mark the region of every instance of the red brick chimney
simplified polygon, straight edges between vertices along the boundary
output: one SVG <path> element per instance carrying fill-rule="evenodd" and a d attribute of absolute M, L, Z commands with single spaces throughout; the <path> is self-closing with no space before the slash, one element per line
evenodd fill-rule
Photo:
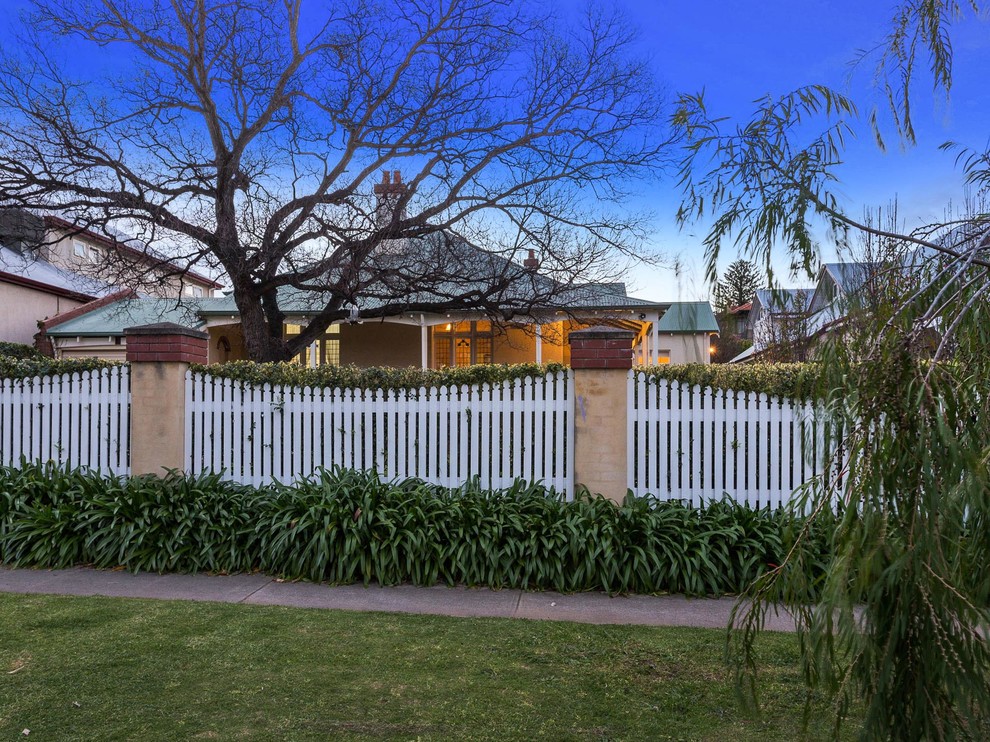
<path fill-rule="evenodd" d="M 380 227 L 390 223 L 398 206 L 400 198 L 406 194 L 407 186 L 402 182 L 401 172 L 397 170 L 393 171 L 383 170 L 381 183 L 375 185 L 374 190 L 377 200 L 375 215 L 376 225 Z M 404 210 L 397 215 L 400 219 L 405 218 Z"/>
<path fill-rule="evenodd" d="M 534 271 L 538 270 L 541 263 L 536 257 L 534 249 L 529 249 L 527 258 L 523 261 L 523 265 L 527 270 Z"/>

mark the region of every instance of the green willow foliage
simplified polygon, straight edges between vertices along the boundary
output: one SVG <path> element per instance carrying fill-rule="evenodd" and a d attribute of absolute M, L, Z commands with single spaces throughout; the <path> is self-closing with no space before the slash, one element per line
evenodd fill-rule
<path fill-rule="evenodd" d="M 657 366 L 643 369 L 653 378 L 670 380 L 692 385 L 712 387 L 729 390 L 764 393 L 788 398 L 805 399 L 822 396 L 824 392 L 822 366 L 817 363 L 755 363 L 738 365 L 720 364 L 694 364 Z"/>
<path fill-rule="evenodd" d="M 223 364 L 206 366 L 194 365 L 193 370 L 221 378 L 226 378 L 259 384 L 306 386 L 318 388 L 398 389 L 491 383 L 543 375 L 563 370 L 565 366 L 558 364 L 522 364 L 504 365 L 492 364 L 434 370 L 427 370 L 411 367 L 402 368 L 380 367 L 334 366 L 328 365 L 311 368 L 288 362 L 257 363 L 252 361 L 236 361 Z"/>
<path fill-rule="evenodd" d="M 823 692 L 834 702 L 836 738 L 852 703 L 864 707 L 862 737 L 871 740 L 990 739 L 990 485 L 990 310 L 990 211 L 976 199 L 967 214 L 915 227 L 910 233 L 855 220 L 846 213 L 837 167 L 848 159 L 846 145 L 859 111 L 846 93 L 820 86 L 805 86 L 781 96 L 762 99 L 750 121 L 734 122 L 710 112 L 703 94 L 681 96 L 673 123 L 686 142 L 681 165 L 681 223 L 704 219 L 709 225 L 705 239 L 708 274 L 713 277 L 724 247 L 731 244 L 772 271 L 783 250 L 793 269 L 814 270 L 820 253 L 814 235 L 826 231 L 842 250 L 854 235 L 869 236 L 885 257 L 866 261 L 907 273 L 881 287 L 873 306 L 854 307 L 816 358 L 822 362 L 828 416 L 845 428 L 848 459 L 840 492 L 846 504 L 834 534 L 826 580 L 812 589 L 804 569 L 816 548 L 799 537 L 782 565 L 763 576 L 743 598 L 728 639 L 745 688 L 755 695 L 754 643 L 767 612 L 783 604 L 797 616 L 804 679 L 810 691 Z M 893 130 L 903 145 L 916 143 L 911 117 L 925 89 L 948 97 L 952 82 L 953 38 L 957 22 L 986 16 L 983 0 L 897 0 L 883 40 L 865 54 L 875 61 L 875 82 L 886 98 L 886 108 L 874 108 L 866 119 L 878 145 L 885 149 L 884 129 Z M 983 189 L 990 183 L 990 151 L 950 144 L 966 181 Z M 837 482 L 820 481 L 806 491 L 801 512 L 812 512 L 811 524 L 830 510 Z"/>
<path fill-rule="evenodd" d="M 55 359 L 43 356 L 39 358 L 16 358 L 0 356 L 0 379 L 16 379 L 40 376 L 74 373 L 118 366 L 124 364 L 95 358 L 75 359 Z"/>
<path fill-rule="evenodd" d="M 276 485 L 258 489 L 221 481 L 217 476 L 104 478 L 87 471 L 67 471 L 52 465 L 25 464 L 20 468 L 0 468 L 0 564 L 56 568 L 80 564 L 164 572 L 238 572 L 258 570 L 286 578 L 342 583 L 437 584 L 571 591 L 602 590 L 611 593 L 681 593 L 692 595 L 739 593 L 771 565 L 779 564 L 796 535 L 779 512 L 757 511 L 723 500 L 698 510 L 673 502 L 631 497 L 620 507 L 600 497 L 583 496 L 569 503 L 538 485 L 517 484 L 503 491 L 488 492 L 473 484 L 451 490 L 413 480 L 384 484 L 375 474 L 341 470 L 323 472 L 294 486 Z M 825 552 L 817 556 L 814 580 L 824 579 Z M 828 535 L 819 524 L 814 539 L 821 549 L 827 548 Z"/>
<path fill-rule="evenodd" d="M 746 596 L 755 600 L 756 610 L 734 619 L 741 677 L 754 689 L 753 643 L 766 611 L 783 602 L 798 615 L 804 677 L 810 686 L 824 691 L 835 700 L 837 729 L 853 704 L 866 706 L 863 738 L 901 740 L 990 738 L 990 651 L 986 634 L 990 621 L 990 473 L 990 311 L 986 299 L 990 278 L 987 268 L 973 268 L 966 281 L 923 278 L 913 289 L 914 302 L 887 304 L 873 319 L 885 332 L 848 336 L 824 349 L 831 388 L 827 412 L 845 426 L 849 458 L 843 495 L 847 505 L 833 533 L 832 558 L 822 584 L 808 585 L 804 565 L 820 555 L 819 544 L 799 538 L 780 568 L 761 577 Z M 945 354 L 932 361 L 933 345 L 927 319 L 948 291 L 959 291 L 958 303 L 940 318 L 954 332 L 936 336 Z M 830 482 L 820 481 L 806 493 L 806 512 L 826 513 L 833 496 Z"/>

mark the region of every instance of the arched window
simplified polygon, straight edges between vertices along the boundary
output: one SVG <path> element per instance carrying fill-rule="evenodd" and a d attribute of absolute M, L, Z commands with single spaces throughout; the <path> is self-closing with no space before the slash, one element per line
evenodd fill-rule
<path fill-rule="evenodd" d="M 231 345 L 229 339 L 225 336 L 220 336 L 216 346 L 218 353 L 218 358 L 221 363 L 229 361 L 231 354 Z"/>

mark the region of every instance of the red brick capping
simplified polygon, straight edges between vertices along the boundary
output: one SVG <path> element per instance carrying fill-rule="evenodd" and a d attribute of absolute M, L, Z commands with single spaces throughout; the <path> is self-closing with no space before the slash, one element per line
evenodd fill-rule
<path fill-rule="evenodd" d="M 173 323 L 158 323 L 143 326 L 124 328 L 126 340 L 126 357 L 128 362 L 177 362 L 206 364 L 208 360 L 208 334 Z"/>
<path fill-rule="evenodd" d="M 571 348 L 571 367 L 575 369 L 631 369 L 633 360 L 632 345 L 635 336 L 635 332 L 609 327 L 599 326 L 571 332 L 568 337 Z"/>

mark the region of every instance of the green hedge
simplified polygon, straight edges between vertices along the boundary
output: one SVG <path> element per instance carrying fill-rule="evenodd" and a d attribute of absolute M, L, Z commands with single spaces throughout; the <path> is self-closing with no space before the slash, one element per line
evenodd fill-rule
<path fill-rule="evenodd" d="M 816 363 L 755 363 L 751 364 L 694 364 L 657 366 L 643 369 L 650 377 L 676 381 L 693 385 L 706 386 L 730 390 L 764 393 L 791 398 L 815 398 L 824 396 L 822 366 Z"/>
<path fill-rule="evenodd" d="M 39 376 L 73 373 L 113 367 L 126 364 L 94 358 L 78 359 L 55 359 L 43 356 L 41 358 L 21 359 L 0 356 L 0 379 L 15 379 Z"/>
<path fill-rule="evenodd" d="M 27 359 L 42 359 L 46 357 L 42 353 L 32 346 L 24 344 L 5 341 L 0 341 L 0 358 Z"/>
<path fill-rule="evenodd" d="M 86 471 L 66 471 L 51 465 L 24 465 L 18 469 L 0 467 L 0 564 L 58 569 L 80 564 L 162 572 L 237 572 L 260 570 L 283 578 L 333 582 L 432 585 L 437 583 L 563 591 L 602 590 L 612 593 L 683 593 L 691 595 L 738 593 L 786 552 L 796 522 L 781 512 L 757 511 L 722 500 L 699 510 L 669 502 L 631 498 L 620 508 L 599 497 L 566 502 L 541 487 L 520 485 L 498 492 L 485 492 L 472 484 L 452 491 L 413 480 L 391 484 L 381 482 L 374 474 L 345 471 L 323 472 L 295 486 L 274 486 L 257 489 L 221 481 L 217 476 L 104 478 Z"/>
<path fill-rule="evenodd" d="M 503 365 L 492 364 L 434 370 L 424 370 L 412 367 L 404 368 L 379 367 L 361 368 L 354 366 L 325 366 L 310 368 L 293 363 L 258 363 L 250 361 L 236 361 L 219 365 L 194 365 L 192 370 L 223 378 L 227 378 L 261 384 L 265 383 L 285 385 L 336 388 L 387 389 L 402 389 L 501 382 L 505 380 L 543 375 L 566 369 L 562 364 L 525 364 Z"/>

